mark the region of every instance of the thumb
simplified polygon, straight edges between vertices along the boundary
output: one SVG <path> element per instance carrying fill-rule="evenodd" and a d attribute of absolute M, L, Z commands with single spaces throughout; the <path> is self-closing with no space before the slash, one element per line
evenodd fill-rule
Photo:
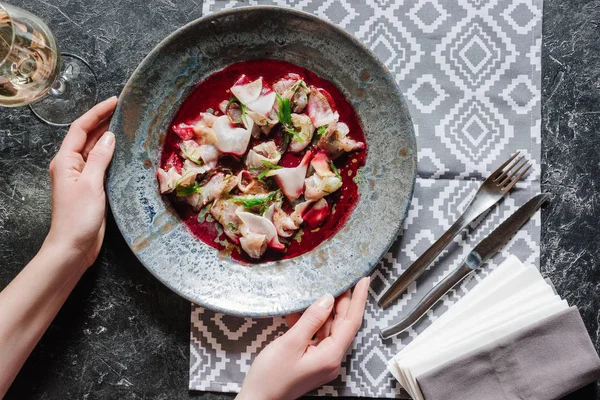
<path fill-rule="evenodd" d="M 308 308 L 288 332 L 287 335 L 300 343 L 308 345 L 312 338 L 327 320 L 332 310 L 334 302 L 334 296 L 327 294 L 320 298 Z"/>
<path fill-rule="evenodd" d="M 113 133 L 107 130 L 89 153 L 86 162 L 82 175 L 86 175 L 94 182 L 102 181 L 104 177 L 107 168 L 113 155 L 115 147 L 115 137 Z"/>

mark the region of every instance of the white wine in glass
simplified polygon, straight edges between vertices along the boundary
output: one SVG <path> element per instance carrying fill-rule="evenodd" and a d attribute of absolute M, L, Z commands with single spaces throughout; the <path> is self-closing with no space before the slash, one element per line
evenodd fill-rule
<path fill-rule="evenodd" d="M 60 126 L 69 124 L 95 104 L 97 99 L 97 81 L 93 70 L 84 60 L 77 56 L 59 52 L 57 41 L 45 23 L 38 17 L 26 11 L 11 5 L 0 3 L 0 107 L 17 107 L 29 104 L 34 114 L 47 123 Z"/>

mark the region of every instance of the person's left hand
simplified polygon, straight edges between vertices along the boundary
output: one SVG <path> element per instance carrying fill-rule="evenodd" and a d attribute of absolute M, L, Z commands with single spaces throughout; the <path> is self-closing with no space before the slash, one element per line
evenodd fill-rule
<path fill-rule="evenodd" d="M 339 374 L 341 362 L 361 326 L 367 298 L 370 279 L 366 277 L 359 281 L 352 294 L 348 291 L 336 300 L 330 295 L 325 295 L 307 309 L 302 315 L 296 314 L 288 317 L 287 321 L 291 328 L 283 335 L 268 345 L 255 359 L 247 375 L 242 388 L 236 400 L 256 399 L 267 400 L 281 400 L 294 399 L 336 378 Z"/>
<path fill-rule="evenodd" d="M 89 267 L 95 260 L 98 254 L 104 237 L 106 201 L 104 187 L 104 177 L 115 148 L 115 136 L 107 131 L 111 115 L 117 105 L 117 97 L 112 97 L 98 104 L 73 123 L 64 139 L 59 151 L 50 164 L 50 174 L 52 186 L 52 215 L 51 228 L 44 245 L 60 249 L 63 255 L 71 258 L 83 268 Z"/>

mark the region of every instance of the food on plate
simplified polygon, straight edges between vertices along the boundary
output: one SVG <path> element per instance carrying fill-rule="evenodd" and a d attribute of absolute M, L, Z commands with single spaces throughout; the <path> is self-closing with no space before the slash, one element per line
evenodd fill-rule
<path fill-rule="evenodd" d="M 175 118 L 167 135 L 157 176 L 160 193 L 170 197 L 185 222 L 196 235 L 209 244 L 241 260 L 249 261 L 282 259 L 298 255 L 313 248 L 342 227 L 358 200 L 358 189 L 354 179 L 366 158 L 366 142 L 360 125 L 352 107 L 334 86 L 306 70 L 288 63 L 269 60 L 256 60 L 232 65 L 214 74 L 201 83 L 186 101 Z"/>

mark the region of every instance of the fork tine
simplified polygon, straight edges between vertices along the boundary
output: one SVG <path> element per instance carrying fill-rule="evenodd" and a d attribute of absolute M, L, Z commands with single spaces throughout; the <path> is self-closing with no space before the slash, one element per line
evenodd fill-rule
<path fill-rule="evenodd" d="M 490 175 L 491 178 L 495 180 L 497 176 L 501 174 L 506 166 L 519 155 L 519 152 L 517 152 L 506 161 L 496 170 Z"/>
<path fill-rule="evenodd" d="M 494 182 L 498 182 L 504 179 L 508 173 L 509 172 L 515 168 L 524 158 L 524 156 L 521 156 L 521 157 L 514 161 L 511 165 L 502 172 L 502 174 L 494 179 Z"/>
<path fill-rule="evenodd" d="M 521 170 L 524 166 L 528 164 L 528 160 L 524 160 L 524 157 L 521 157 L 515 164 L 511 166 L 511 170 L 506 171 L 511 173 L 503 179 L 498 183 L 501 186 L 503 186 L 510 182 L 511 178 Z"/>
<path fill-rule="evenodd" d="M 503 189 L 506 192 L 510 191 L 515 184 L 528 172 L 531 167 L 531 165 L 528 165 L 527 168 L 520 173 L 507 187 Z"/>

